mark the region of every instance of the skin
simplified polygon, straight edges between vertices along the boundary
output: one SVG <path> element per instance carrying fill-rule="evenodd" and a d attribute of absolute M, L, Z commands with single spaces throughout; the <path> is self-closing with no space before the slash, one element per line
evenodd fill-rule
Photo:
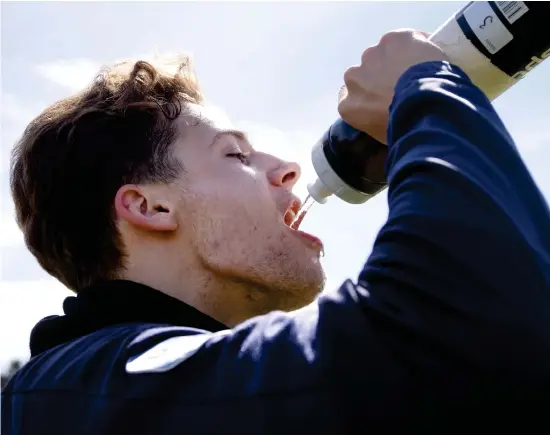
<path fill-rule="evenodd" d="M 173 154 L 185 167 L 180 177 L 169 184 L 127 185 L 120 187 L 114 202 L 119 227 L 127 254 L 127 264 L 121 278 L 143 283 L 191 305 L 230 327 L 254 316 L 276 310 L 292 311 L 313 302 L 324 285 L 324 274 L 319 259 L 322 245 L 289 228 L 284 222 L 285 213 L 292 206 L 299 207 L 298 199 L 290 192 L 301 174 L 298 164 L 283 161 L 272 155 L 256 152 L 243 133 L 229 130 L 227 120 L 207 108 L 189 105 L 177 121 L 179 134 L 172 148 Z M 235 154 L 246 153 L 246 158 Z"/>

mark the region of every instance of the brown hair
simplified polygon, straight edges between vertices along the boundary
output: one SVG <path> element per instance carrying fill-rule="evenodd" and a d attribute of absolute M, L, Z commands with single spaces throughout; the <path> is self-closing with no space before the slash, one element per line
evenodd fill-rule
<path fill-rule="evenodd" d="M 181 56 L 174 60 L 123 62 L 103 69 L 88 88 L 49 107 L 29 124 L 13 151 L 10 182 L 18 223 L 24 234 L 27 246 L 43 268 L 69 288 L 76 291 L 99 280 L 115 278 L 124 264 L 124 251 L 114 218 L 113 201 L 120 186 L 129 183 L 169 182 L 178 176 L 184 168 L 172 155 L 170 147 L 177 135 L 175 120 L 186 103 L 202 104 L 203 99 L 188 56 Z"/>

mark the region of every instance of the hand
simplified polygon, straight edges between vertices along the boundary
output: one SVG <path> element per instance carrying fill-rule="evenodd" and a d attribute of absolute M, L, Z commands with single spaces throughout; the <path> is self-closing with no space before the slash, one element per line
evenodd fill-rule
<path fill-rule="evenodd" d="M 361 65 L 351 67 L 344 73 L 344 80 L 346 88 L 340 95 L 338 110 L 343 120 L 355 128 L 368 134 L 386 145 L 386 133 L 389 116 L 389 107 L 392 101 L 395 87 L 399 78 L 407 69 L 416 64 L 428 61 L 449 60 L 440 48 L 428 40 L 429 35 L 423 32 L 406 29 L 391 32 L 384 35 L 376 46 L 370 47 L 365 50 L 361 58 Z"/>

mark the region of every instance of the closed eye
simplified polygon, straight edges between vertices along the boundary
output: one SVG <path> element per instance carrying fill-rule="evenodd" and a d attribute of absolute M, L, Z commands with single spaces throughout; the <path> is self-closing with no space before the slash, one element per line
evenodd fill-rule
<path fill-rule="evenodd" d="M 240 160 L 243 164 L 248 165 L 250 164 L 249 157 L 250 153 L 236 152 L 232 153 L 226 154 L 227 157 L 236 158 Z"/>

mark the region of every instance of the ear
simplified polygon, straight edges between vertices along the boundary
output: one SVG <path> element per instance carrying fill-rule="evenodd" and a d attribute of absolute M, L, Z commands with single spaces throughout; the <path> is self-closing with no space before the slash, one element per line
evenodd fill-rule
<path fill-rule="evenodd" d="M 115 197 L 115 208 L 118 219 L 123 219 L 132 224 L 144 230 L 153 231 L 175 231 L 178 227 L 176 208 L 174 204 L 167 200 L 158 198 L 155 191 L 142 186 L 128 184 L 120 187 Z"/>

